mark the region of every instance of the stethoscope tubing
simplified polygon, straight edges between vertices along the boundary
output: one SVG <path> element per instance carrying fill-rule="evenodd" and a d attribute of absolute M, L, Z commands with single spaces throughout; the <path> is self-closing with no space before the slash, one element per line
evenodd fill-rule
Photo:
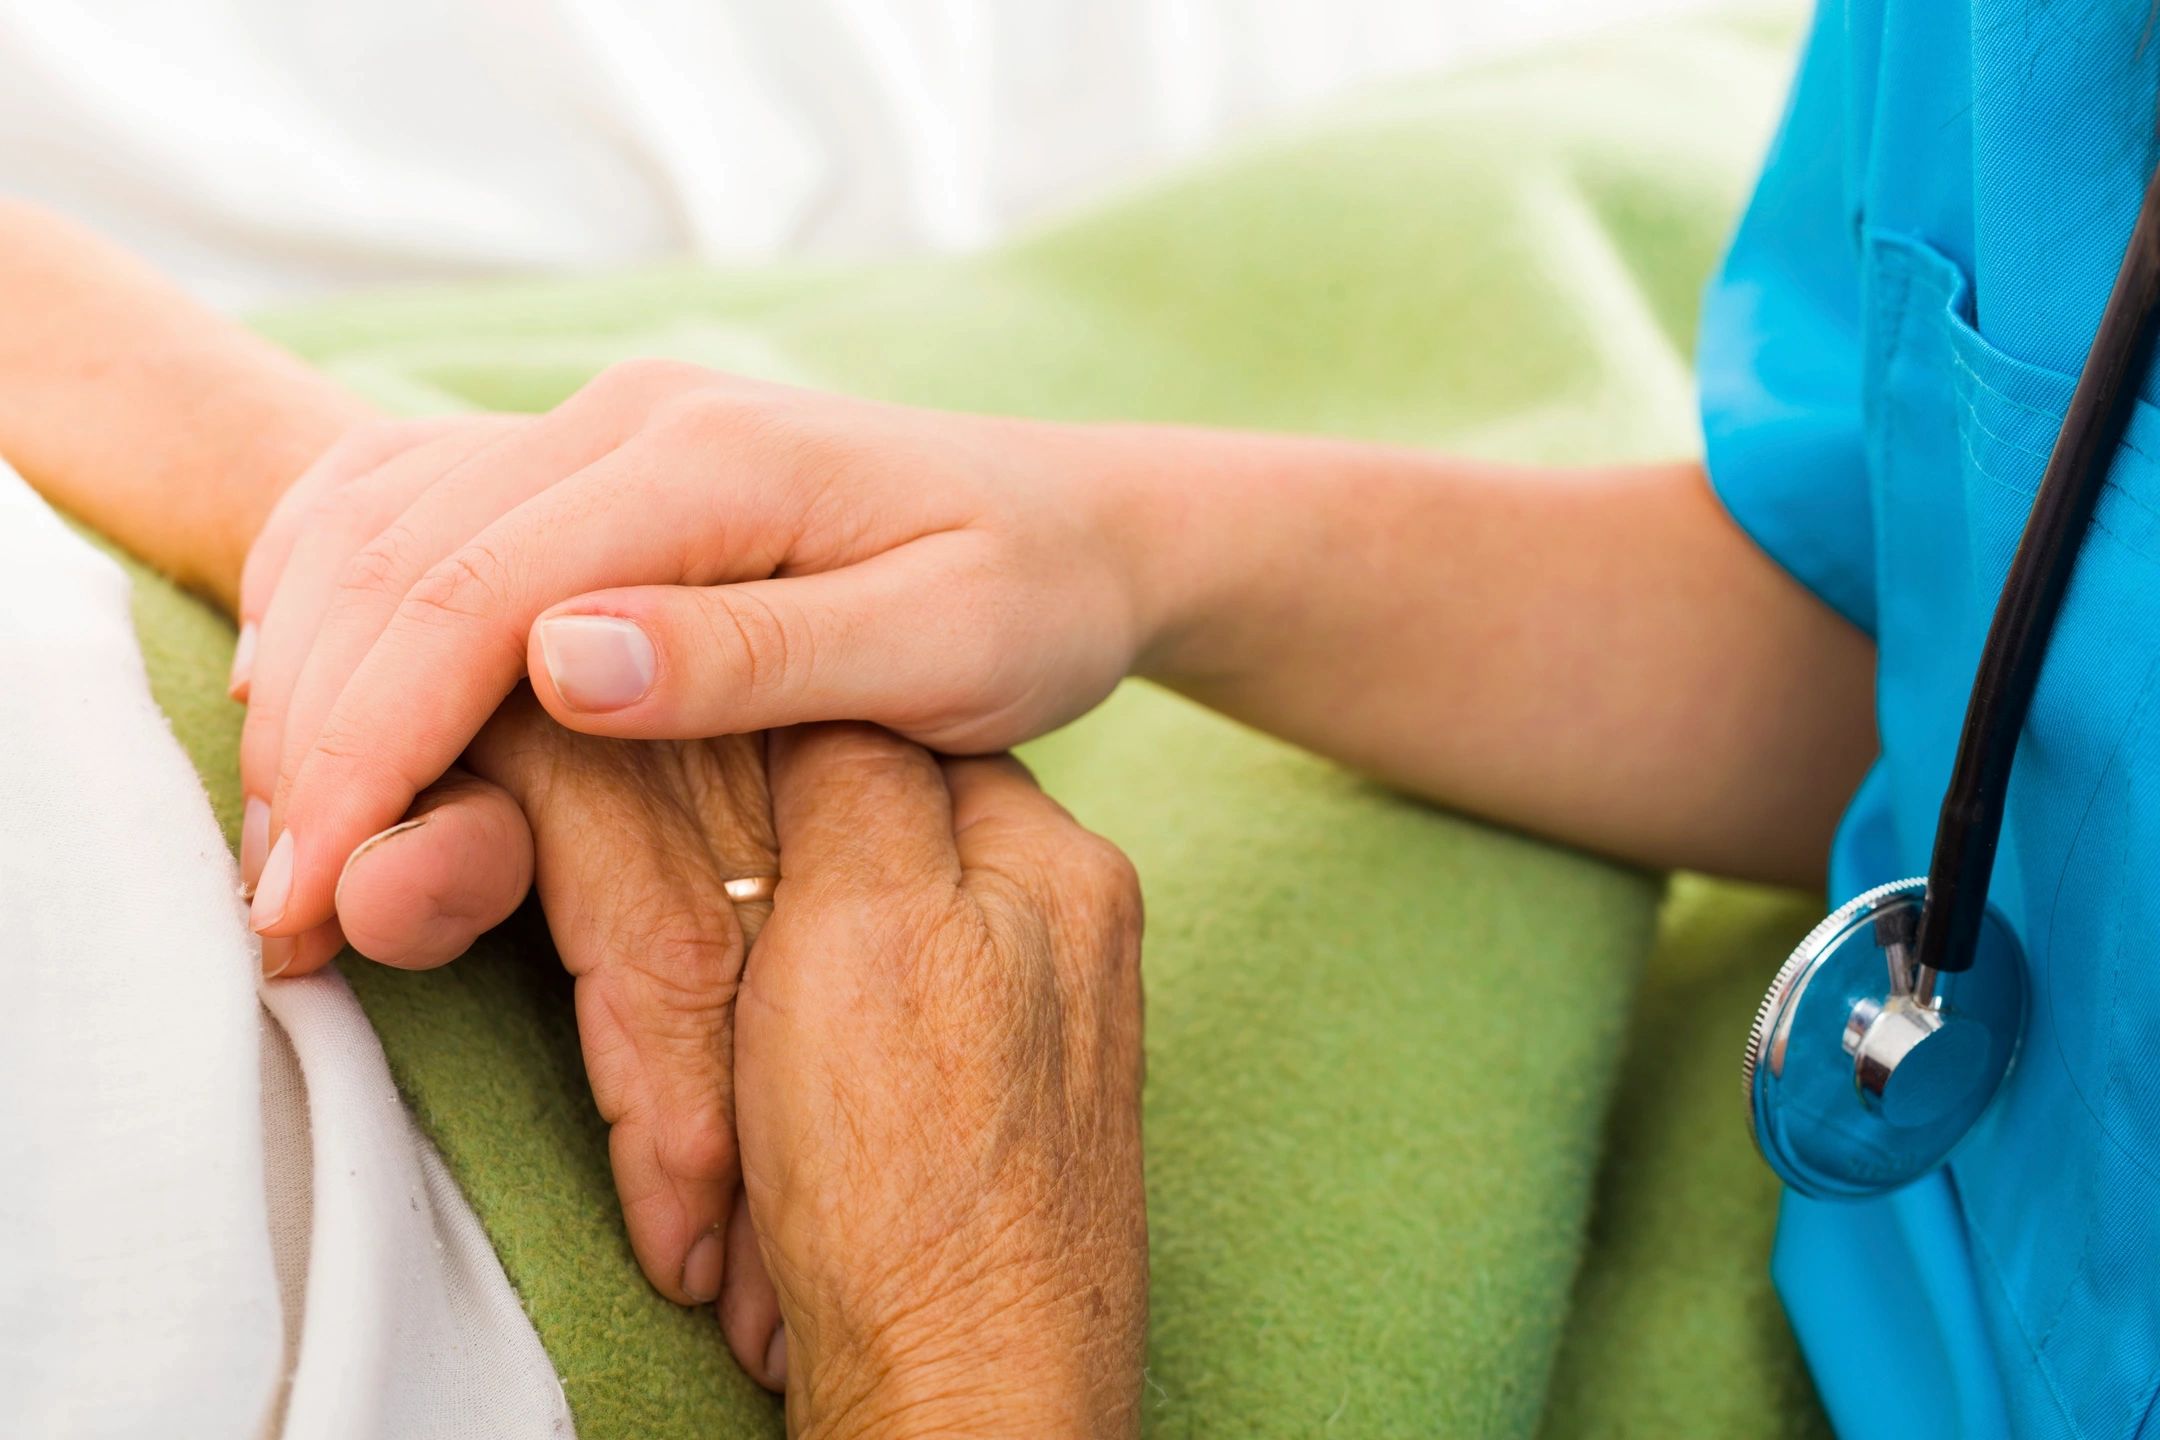
<path fill-rule="evenodd" d="M 2000 594 L 1972 686 L 1951 776 L 1941 808 L 1914 951 L 1924 999 L 1937 973 L 1963 971 L 1972 964 L 2004 815 L 2011 769 L 2056 619 L 2075 570 L 2078 554 L 2149 367 L 2155 323 L 2160 320 L 2160 168 L 2149 183 L 2115 280 Z"/>

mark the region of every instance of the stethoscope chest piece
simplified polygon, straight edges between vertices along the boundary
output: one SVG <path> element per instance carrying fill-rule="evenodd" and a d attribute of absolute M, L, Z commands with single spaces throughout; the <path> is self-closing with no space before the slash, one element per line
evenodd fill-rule
<path fill-rule="evenodd" d="M 2026 1013 L 2026 969 L 2015 937 L 1992 909 L 1985 911 L 1970 969 L 1940 974 L 1918 970 L 1912 952 L 1927 881 L 1917 878 L 1871 889 L 1837 910 L 1805 938 L 1780 970 L 1756 1015 L 1743 1071 L 1751 1128 L 1763 1157 L 1792 1189 L 1818 1199 L 1857 1199 L 1897 1189 L 1942 1164 L 1989 1105 L 2015 1057 Z"/>

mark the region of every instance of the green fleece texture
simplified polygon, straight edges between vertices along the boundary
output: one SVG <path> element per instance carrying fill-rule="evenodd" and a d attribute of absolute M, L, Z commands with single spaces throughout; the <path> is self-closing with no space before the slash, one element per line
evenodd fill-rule
<path fill-rule="evenodd" d="M 1044 783 L 1138 863 L 1149 901 L 1147 1132 L 1154 1302 L 1145 1427 L 1151 1436 L 1821 1434 L 1824 1425 L 1764 1274 L 1776 1189 L 1748 1151 L 1733 1084 L 1740 1035 L 1761 981 L 1807 917 L 1790 899 L 1684 883 L 1653 955 L 1661 882 L 1415 804 L 1137 683 L 1093 715 L 1027 750 Z M 547 407 L 611 361 L 649 353 L 909 402 L 1041 416 L 1148 418 L 1327 432 L 1529 460 L 1651 458 L 1697 446 L 1688 354 L 1699 292 L 1752 172 L 1788 68 L 1792 25 L 1777 15 L 1688 21 L 1388 89 L 1003 249 L 963 259 L 733 273 L 681 268 L 600 279 L 345 301 L 264 319 L 264 331 L 398 411 Z M 568 987 L 538 925 L 523 915 L 446 970 L 414 975 L 343 961 L 407 1097 L 485 1225 L 561 1375 L 583 1435 L 715 1439 L 778 1434 L 779 1409 L 736 1373 L 709 1311 L 681 1312 L 648 1290 L 625 1243 L 573 1030 Z M 238 711 L 221 693 L 232 635 L 221 619 L 138 568 L 138 616 L 153 685 L 234 834 Z"/>

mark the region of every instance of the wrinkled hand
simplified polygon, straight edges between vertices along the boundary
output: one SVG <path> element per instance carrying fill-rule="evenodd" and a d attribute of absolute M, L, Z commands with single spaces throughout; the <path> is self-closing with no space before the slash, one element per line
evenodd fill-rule
<path fill-rule="evenodd" d="M 748 1214 L 783 1315 L 789 1431 L 804 1436 L 983 1434 L 1053 1437 L 1137 1435 L 1146 1321 L 1146 1229 L 1140 1141 L 1140 902 L 1132 869 L 1112 846 L 1080 829 L 1010 758 L 945 760 L 865 726 L 821 726 L 771 737 L 773 801 L 785 876 L 737 1000 L 737 1079 Z"/>
<path fill-rule="evenodd" d="M 488 722 L 455 769 L 420 795 L 405 820 L 357 851 L 338 880 L 338 918 L 295 938 L 264 941 L 266 970 L 298 974 L 325 964 L 345 942 L 381 962 L 415 969 L 449 962 L 536 889 L 560 955 L 575 977 L 580 1038 L 599 1110 L 610 1125 L 611 1160 L 632 1245 L 651 1283 L 680 1304 L 722 1299 L 746 1367 L 761 1380 L 778 1311 L 743 1231 L 743 1262 L 724 1264 L 740 1193 L 733 1100 L 732 1007 L 745 949 L 769 904 L 731 905 L 720 892 L 727 879 L 776 873 L 761 737 L 644 744 L 593 739 L 561 728 L 520 688 Z M 299 482 L 261 538 L 249 572 L 279 603 L 260 593 L 235 669 L 235 691 L 251 699 L 243 750 L 244 878 L 254 886 L 265 859 L 263 774 L 298 660 L 310 645 L 313 557 L 329 538 L 310 531 L 308 496 L 330 493 L 407 450 L 434 445 L 436 454 L 483 441 L 515 422 L 489 417 L 368 428 L 331 451 Z"/>
<path fill-rule="evenodd" d="M 559 728 L 521 689 L 487 726 L 466 756 L 469 773 L 433 788 L 414 825 L 396 830 L 356 855 L 339 888 L 341 918 L 355 948 L 390 963 L 458 954 L 520 901 L 503 836 L 529 820 L 533 882 L 560 958 L 575 978 L 575 1010 L 587 1074 L 609 1134 L 610 1159 L 632 1248 L 651 1283 L 677 1303 L 721 1302 L 731 1344 L 754 1377 L 770 1382 L 765 1366 L 777 1313 L 754 1254 L 728 1255 L 730 1219 L 741 1204 L 733 1059 L 733 1014 L 745 951 L 769 905 L 732 905 L 719 889 L 730 878 L 775 872 L 761 739 L 676 743 L 598 741 Z"/>
<path fill-rule="evenodd" d="M 460 421 L 416 436 L 409 426 L 350 440 L 331 480 L 305 482 L 279 506 L 246 570 L 242 618 L 261 619 L 244 762 L 268 854 L 251 921 L 265 936 L 294 937 L 332 918 L 334 882 L 347 857 L 443 773 L 528 669 L 540 702 L 572 729 L 641 739 L 743 733 L 806 720 L 868 718 L 948 752 L 996 750 L 1081 714 L 1128 672 L 1145 631 L 1140 596 L 1159 580 L 1126 549 L 1146 527 L 1123 524 L 1098 456 L 1075 430 L 906 409 L 744 381 L 679 364 L 641 362 L 608 372 L 546 417 Z"/>

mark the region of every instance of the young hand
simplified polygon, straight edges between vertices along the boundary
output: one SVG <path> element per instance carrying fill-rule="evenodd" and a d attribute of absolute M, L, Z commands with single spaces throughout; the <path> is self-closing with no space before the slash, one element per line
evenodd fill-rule
<path fill-rule="evenodd" d="M 825 1437 L 972 1434 L 1111 1437 L 1135 1435 L 1145 1350 L 1147 1246 L 1140 1136 L 1141 1031 L 1139 891 L 1131 868 L 1112 846 L 1080 829 L 1010 758 L 939 760 L 870 726 L 819 726 L 771 737 L 771 779 L 784 876 L 738 1000 L 736 1060 L 749 1233 L 773 1280 L 785 1329 L 771 1368 L 785 1374 L 791 1435 Z"/>
<path fill-rule="evenodd" d="M 268 936 L 296 936 L 331 919 L 335 880 L 347 857 L 442 774 L 529 667 L 541 704 L 587 733 L 640 737 L 730 734 L 821 718 L 871 718 L 926 744 L 957 752 L 995 749 L 1047 729 L 1095 704 L 1129 668 L 1149 632 L 1142 567 L 1120 538 L 1118 495 L 1089 485 L 1082 440 L 1044 426 L 902 409 L 742 381 L 681 365 L 645 361 L 610 371 L 550 415 L 365 433 L 349 441 L 283 503 L 248 561 L 242 618 L 258 625 L 243 770 L 267 840 L 253 921 Z"/>

